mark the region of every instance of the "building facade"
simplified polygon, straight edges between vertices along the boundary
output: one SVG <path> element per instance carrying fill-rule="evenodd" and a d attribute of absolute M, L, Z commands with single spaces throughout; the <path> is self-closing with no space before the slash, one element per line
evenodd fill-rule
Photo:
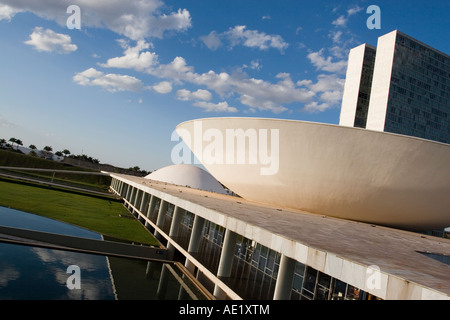
<path fill-rule="evenodd" d="M 112 174 L 111 191 L 122 197 L 126 206 L 159 240 L 161 245 L 167 248 L 169 257 L 184 263 L 185 268 L 215 299 L 250 300 L 345 300 L 400 299 L 449 299 L 450 285 L 445 272 L 449 266 L 420 254 L 424 244 L 429 252 L 439 252 L 446 257 L 450 243 L 412 233 L 336 219 L 259 205 L 238 197 L 219 194 L 147 179 L 117 174 Z M 392 254 L 386 256 L 386 250 Z M 180 300 L 184 296 L 180 291 Z"/>
<path fill-rule="evenodd" d="M 346 76 L 341 113 L 340 124 L 347 126 L 365 128 L 366 124 L 369 106 L 373 72 L 375 63 L 376 48 L 365 44 L 363 44 L 351 50 L 349 54 L 349 62 Z"/>
<path fill-rule="evenodd" d="M 360 127 L 373 130 L 413 136 L 445 143 L 450 143 L 450 57 L 446 54 L 439 51 L 398 31 L 394 31 L 378 38 L 377 48 L 364 45 L 352 49 L 349 55 L 347 75 L 343 98 L 340 121 L 340 125 Z"/>

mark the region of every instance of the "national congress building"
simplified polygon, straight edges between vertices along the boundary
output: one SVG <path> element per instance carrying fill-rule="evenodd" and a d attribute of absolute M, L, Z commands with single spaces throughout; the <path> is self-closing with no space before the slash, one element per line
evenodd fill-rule
<path fill-rule="evenodd" d="M 398 31 L 394 31 L 379 38 L 377 48 L 364 44 L 350 51 L 340 119 L 340 125 L 360 127 L 369 129 L 413 136 L 445 143 L 450 143 L 450 57 L 446 54 L 441 52 Z"/>
<path fill-rule="evenodd" d="M 179 164 L 160 169 L 144 178 L 111 173 L 111 190 L 122 197 L 126 205 L 158 238 L 163 246 L 184 263 L 186 271 L 209 291 L 212 299 L 450 299 L 449 259 L 450 255 L 450 239 L 430 235 L 422 232 L 450 227 L 450 96 L 450 61 L 449 56 L 397 31 L 380 37 L 377 47 L 362 45 L 351 50 L 343 98 L 340 126 L 289 120 L 249 118 L 216 118 L 187 121 L 177 127 L 177 133 L 208 171 L 189 164 Z M 218 147 L 245 145 L 241 156 L 227 152 L 218 157 Z"/>

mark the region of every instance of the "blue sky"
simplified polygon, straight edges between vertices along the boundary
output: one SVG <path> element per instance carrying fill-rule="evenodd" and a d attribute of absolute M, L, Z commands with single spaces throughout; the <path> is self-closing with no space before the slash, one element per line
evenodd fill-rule
<path fill-rule="evenodd" d="M 39 148 L 49 145 L 56 151 L 68 148 L 74 154 L 86 154 L 106 163 L 124 167 L 136 166 L 151 171 L 171 164 L 170 152 L 177 142 L 171 141 L 171 135 L 177 124 L 196 118 L 233 116 L 282 118 L 338 124 L 348 51 L 364 42 L 376 46 L 377 37 L 397 29 L 445 53 L 449 53 L 450 5 L 448 1 L 326 1 L 210 0 L 170 1 L 148 0 L 135 1 L 103 0 L 98 1 L 80 0 L 59 1 L 53 0 L 0 0 L 0 138 L 8 139 L 14 137 L 22 140 L 25 146 L 34 144 Z M 378 5 L 381 11 L 381 29 L 369 29 L 365 23 L 370 16 L 366 11 L 369 5 Z M 66 11 L 69 5 L 77 5 L 81 11 L 81 29 L 68 29 L 67 19 L 72 15 Z"/>

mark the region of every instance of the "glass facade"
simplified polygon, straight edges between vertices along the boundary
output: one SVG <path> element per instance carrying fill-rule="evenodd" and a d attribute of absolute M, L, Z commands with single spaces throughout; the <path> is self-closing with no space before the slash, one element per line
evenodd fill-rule
<path fill-rule="evenodd" d="M 448 56 L 399 33 L 396 40 L 387 112 L 385 126 L 385 131 L 428 139 L 445 143 L 450 143 L 450 60 Z"/>
<path fill-rule="evenodd" d="M 243 236 L 238 234 L 235 247 L 230 278 L 221 278 L 227 285 L 241 297 L 248 300 L 269 300 L 273 299 L 282 254 Z M 365 300 L 378 298 L 302 263 L 297 261 L 295 269 L 291 291 L 291 300 Z M 201 239 L 198 251 L 191 253 L 202 265 L 215 274 L 219 265 L 221 252 L 226 231 L 224 227 L 205 219 L 202 225 Z M 177 233 L 172 238 L 181 246 L 187 250 L 192 233 L 195 217 L 194 213 L 184 210 Z M 130 199 L 130 203 L 134 206 L 141 202 L 146 193 L 133 187 L 126 187 L 121 190 L 126 194 L 125 199 Z M 172 223 L 175 206 L 168 202 L 166 210 L 161 213 L 164 217 L 161 229 L 168 235 Z M 212 293 L 215 285 L 197 269 L 194 273 L 196 280 Z M 148 213 L 148 218 L 154 223 L 158 222 L 159 211 L 162 201 L 155 197 L 153 211 Z M 140 212 L 127 205 L 127 206 L 138 217 Z M 151 232 L 155 229 L 140 219 Z M 146 198 L 150 201 L 149 194 Z"/>
<path fill-rule="evenodd" d="M 383 40 L 380 49 L 365 45 L 365 50 L 356 106 L 351 106 L 356 109 L 353 127 L 369 128 L 368 121 L 369 107 L 371 98 L 385 93 L 379 90 L 390 90 L 385 94 L 388 95 L 386 109 L 378 105 L 369 108 L 379 108 L 380 114 L 376 117 L 384 117 L 384 125 L 375 129 L 387 132 L 412 136 L 449 144 L 450 140 L 450 57 L 406 35 L 396 31 L 395 42 L 392 47 Z M 375 62 L 377 54 L 382 55 L 384 59 L 393 53 L 390 81 L 385 86 L 373 85 L 374 70 L 386 68 L 385 72 L 388 72 L 389 66 L 383 65 L 376 66 Z M 347 81 L 354 81 L 354 79 L 347 79 Z"/>
<path fill-rule="evenodd" d="M 367 119 L 370 97 L 372 83 L 372 79 L 375 61 L 376 49 L 372 47 L 366 45 L 365 48 L 363 63 L 359 90 L 355 116 L 354 127 L 358 127 L 365 128 Z"/>

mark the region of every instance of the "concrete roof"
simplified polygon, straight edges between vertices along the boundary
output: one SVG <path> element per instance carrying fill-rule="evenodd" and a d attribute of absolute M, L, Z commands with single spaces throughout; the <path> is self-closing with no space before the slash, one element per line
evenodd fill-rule
<path fill-rule="evenodd" d="M 450 256 L 450 240 L 401 230 L 294 210 L 266 205 L 231 196 L 218 194 L 120 174 L 111 174 L 111 176 L 128 183 L 182 208 L 199 215 L 209 220 L 316 269 L 385 299 L 450 299 L 450 266 L 420 253 L 425 252 Z M 367 279 L 376 265 L 380 269 L 381 285 L 374 289 L 367 287 Z"/>

